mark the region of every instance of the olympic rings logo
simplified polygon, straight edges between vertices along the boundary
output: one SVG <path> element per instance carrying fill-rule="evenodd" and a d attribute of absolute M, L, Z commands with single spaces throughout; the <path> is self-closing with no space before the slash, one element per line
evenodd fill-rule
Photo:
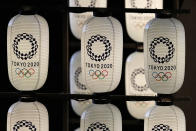
<path fill-rule="evenodd" d="M 28 69 L 24 68 L 22 69 L 16 68 L 15 73 L 16 71 L 16 74 L 21 78 L 25 78 L 23 77 L 30 78 L 35 72 L 36 71 L 32 68 Z"/>
<path fill-rule="evenodd" d="M 172 73 L 170 72 L 165 72 L 167 73 L 162 72 L 156 73 L 158 72 L 153 72 L 152 75 L 155 79 L 157 81 L 167 81 L 172 77 Z"/>
<path fill-rule="evenodd" d="M 95 71 L 91 69 L 90 71 L 89 69 L 89 74 L 92 78 L 93 79 L 101 79 L 99 80 L 106 78 L 104 77 L 108 76 L 108 71 L 106 70 L 101 70 L 103 71 L 97 70 Z"/>

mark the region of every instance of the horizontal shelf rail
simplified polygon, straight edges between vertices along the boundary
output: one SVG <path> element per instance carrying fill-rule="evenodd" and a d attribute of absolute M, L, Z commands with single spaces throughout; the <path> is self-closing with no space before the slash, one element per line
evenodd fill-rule
<path fill-rule="evenodd" d="M 67 7 L 67 11 L 69 12 L 78 13 L 87 12 L 91 11 L 96 12 L 102 11 L 107 12 L 124 13 L 128 12 L 133 13 L 163 13 L 168 12 L 174 14 L 187 14 L 191 12 L 190 9 L 185 9 L 175 10 L 159 9 L 146 9 L 130 8 L 99 8 L 95 7 L 97 8 L 87 7 Z"/>
<path fill-rule="evenodd" d="M 191 98 L 186 96 L 178 96 L 166 95 L 150 96 L 134 96 L 118 95 L 107 95 L 109 94 L 103 95 L 96 94 L 94 95 L 78 94 L 69 94 L 68 97 L 68 99 L 73 99 L 81 101 L 83 100 L 94 99 L 98 99 L 102 100 L 103 99 L 107 99 L 113 101 L 157 101 L 162 102 L 170 100 L 173 101 L 191 101 Z"/>
<path fill-rule="evenodd" d="M 58 93 L 38 92 L 0 92 L 0 98 L 8 98 L 6 97 L 13 98 L 18 98 L 22 97 L 29 98 L 27 97 L 44 98 L 42 97 L 46 98 L 50 97 L 51 98 L 61 98 L 67 100 L 73 99 L 75 100 L 82 101 L 90 99 L 97 100 L 101 100 L 118 101 L 156 101 L 161 102 L 174 101 L 178 102 L 179 101 L 191 101 L 191 98 L 187 96 L 182 96 L 166 95 L 160 94 L 157 96 L 139 96 L 121 95 L 113 95 L 109 93 L 102 93 L 90 95 L 88 94 L 69 94 L 62 92 Z"/>

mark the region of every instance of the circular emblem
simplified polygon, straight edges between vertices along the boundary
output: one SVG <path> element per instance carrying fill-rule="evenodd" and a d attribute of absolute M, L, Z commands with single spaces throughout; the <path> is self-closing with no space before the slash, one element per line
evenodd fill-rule
<path fill-rule="evenodd" d="M 107 125 L 97 122 L 96 123 L 92 123 L 88 128 L 87 131 L 95 131 L 96 129 L 100 129 L 102 131 L 109 131 L 111 130 L 107 127 L 105 126 Z"/>
<path fill-rule="evenodd" d="M 143 7 L 141 8 L 151 8 L 152 6 L 152 0 L 141 0 L 142 2 L 146 1 L 146 5 Z M 130 0 L 130 1 L 132 8 L 138 8 L 137 4 L 136 3 L 137 0 Z M 140 6 L 140 5 L 139 4 L 139 6 Z"/>
<path fill-rule="evenodd" d="M 30 59 L 37 53 L 38 45 L 36 39 L 34 38 L 33 37 L 31 34 L 23 33 L 24 34 L 19 34 L 15 37 L 13 47 L 14 54 L 18 57 L 16 58 L 24 60 Z M 21 41 L 22 41 L 25 40 L 29 41 L 29 44 L 31 44 L 31 50 L 27 53 L 23 53 L 23 52 L 19 50 L 18 45 L 19 45 Z"/>
<path fill-rule="evenodd" d="M 102 36 L 98 34 L 99 35 L 91 36 L 91 37 L 88 41 L 86 48 L 87 49 L 87 53 L 90 57 L 92 60 L 99 61 L 99 62 L 101 61 L 105 61 L 108 56 L 109 58 L 110 54 L 110 53 L 112 49 L 110 41 L 106 39 L 108 38 L 104 37 L 106 36 Z M 100 55 L 96 54 L 93 52 L 92 51 L 92 45 L 97 42 L 100 42 L 105 45 L 105 49 L 103 53 Z"/>
<path fill-rule="evenodd" d="M 75 83 L 78 88 L 82 90 L 86 90 L 87 89 L 85 85 L 79 82 L 79 75 L 80 75 L 82 71 L 81 67 L 78 67 L 75 72 L 75 77 L 74 75 L 75 81 Z"/>
<path fill-rule="evenodd" d="M 143 92 L 141 91 L 146 91 L 148 88 L 147 84 L 143 85 L 144 86 L 139 86 L 136 82 L 136 76 L 140 74 L 142 75 L 146 74 L 145 73 L 143 68 L 140 68 L 136 69 L 132 72 L 131 77 L 131 84 L 133 88 L 137 91 Z"/>
<path fill-rule="evenodd" d="M 14 131 L 20 131 L 20 128 L 24 127 L 28 128 L 29 131 L 37 131 L 36 127 L 33 125 L 32 126 L 32 122 L 29 122 L 25 120 L 21 120 L 23 121 L 19 121 L 14 125 L 13 130 Z"/>
<path fill-rule="evenodd" d="M 169 60 L 173 58 L 174 54 L 175 51 L 174 46 L 172 42 L 170 42 L 168 38 L 160 37 L 158 38 L 154 38 L 150 45 L 150 46 L 149 50 L 151 58 L 155 61 L 154 62 L 158 63 L 162 63 L 162 64 L 166 62 L 167 62 L 171 61 Z M 155 47 L 160 44 L 163 44 L 167 46 L 168 47 L 168 51 L 166 55 L 165 53 L 165 56 L 161 57 L 163 56 L 158 56 L 155 52 Z"/>
<path fill-rule="evenodd" d="M 89 5 L 86 7 L 95 7 L 96 1 L 97 0 L 91 0 Z M 81 6 L 79 1 L 81 0 L 75 0 L 75 5 L 78 7 L 84 7 L 82 6 Z"/>
<path fill-rule="evenodd" d="M 170 128 L 168 125 L 161 124 L 159 125 L 155 125 L 153 129 L 151 130 L 154 131 L 174 131 L 171 129 Z"/>

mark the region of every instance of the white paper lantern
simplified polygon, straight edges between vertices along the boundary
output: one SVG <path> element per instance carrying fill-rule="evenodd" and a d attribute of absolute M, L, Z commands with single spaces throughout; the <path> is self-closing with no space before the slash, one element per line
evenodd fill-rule
<path fill-rule="evenodd" d="M 146 113 L 144 129 L 144 131 L 186 131 L 186 124 L 185 117 L 183 111 L 179 108 L 175 106 L 155 106 Z"/>
<path fill-rule="evenodd" d="M 7 131 L 12 131 L 10 130 L 17 131 L 49 131 L 49 122 L 48 113 L 46 107 L 42 104 L 38 102 L 18 102 L 14 104 L 9 108 L 7 119 Z"/>
<path fill-rule="evenodd" d="M 129 37 L 130 37 L 135 41 L 139 42 L 143 42 L 143 37 L 145 25 L 147 24 L 147 22 L 155 17 L 155 14 L 153 13 L 127 13 L 125 14 L 126 20 L 126 29 L 128 33 Z M 163 7 L 163 0 L 125 0 L 125 7 L 128 8 L 136 8 L 153 9 L 162 9 Z"/>
<path fill-rule="evenodd" d="M 37 90 L 41 88 L 45 82 L 47 77 L 48 69 L 49 46 L 49 30 L 47 22 L 44 18 L 38 15 L 17 15 L 11 19 L 8 25 L 7 40 L 7 54 L 8 68 L 9 78 L 13 86 L 18 90 L 26 91 Z"/>
<path fill-rule="evenodd" d="M 102 92 L 109 92 L 114 90 L 118 85 L 121 77 L 122 63 L 123 40 L 122 26 L 121 25 L 119 21 L 112 17 L 92 17 L 92 18 L 88 20 L 84 26 L 82 34 L 81 43 L 81 55 L 82 65 L 83 79 L 85 84 L 90 91 L 99 93 Z"/>
<path fill-rule="evenodd" d="M 81 119 L 80 127 L 81 131 L 122 131 L 122 119 L 121 114 L 118 108 L 113 105 L 109 104 L 93 104 L 82 114 Z"/>
<path fill-rule="evenodd" d="M 88 19 L 93 16 L 93 13 L 91 12 L 86 12 L 84 13 L 69 13 L 70 23 L 70 25 L 71 31 L 76 38 L 79 39 L 81 38 L 82 28 L 84 24 L 84 22 Z M 69 6 L 72 7 L 103 7 L 101 8 L 107 7 L 107 0 L 69 0 Z"/>
<path fill-rule="evenodd" d="M 82 77 L 81 60 L 81 52 L 79 51 L 75 53 L 74 53 L 72 57 L 71 56 L 70 65 L 70 86 L 71 94 L 92 94 L 86 87 L 82 82 Z M 86 108 L 91 104 L 92 104 L 92 100 L 88 100 L 82 101 L 71 100 L 71 104 L 74 111 L 77 115 L 81 115 Z"/>
<path fill-rule="evenodd" d="M 147 86 L 145 77 L 144 66 L 144 53 L 140 52 L 135 52 L 128 56 L 128 57 L 126 61 L 125 79 L 126 91 L 126 95 L 137 96 L 155 96 L 156 94 Z M 132 101 L 134 102 L 130 101 L 132 102 L 127 102 L 127 107 L 130 114 L 137 119 L 144 119 L 146 111 L 151 107 L 155 105 L 155 101 L 139 101 L 141 102 Z"/>
<path fill-rule="evenodd" d="M 146 75 L 147 82 L 150 88 L 155 92 L 162 94 L 171 94 L 176 92 L 180 89 L 182 85 L 184 80 L 185 64 L 185 33 L 184 28 L 181 22 L 174 18 L 157 18 L 152 20 L 147 24 L 145 28 L 144 41 L 145 65 Z"/>
<path fill-rule="evenodd" d="M 75 129 L 75 131 L 80 131 L 80 128 L 76 128 L 78 129 Z"/>

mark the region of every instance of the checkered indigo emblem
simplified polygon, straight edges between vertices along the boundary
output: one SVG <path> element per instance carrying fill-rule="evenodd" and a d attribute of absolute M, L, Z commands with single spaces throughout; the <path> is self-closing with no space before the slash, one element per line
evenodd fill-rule
<path fill-rule="evenodd" d="M 107 127 L 106 126 L 105 124 L 102 124 L 98 122 L 94 123 L 93 123 L 88 127 L 87 131 L 96 131 L 94 130 L 100 129 L 102 131 L 109 131 L 111 130 Z"/>
<path fill-rule="evenodd" d="M 95 7 L 96 1 L 97 0 L 91 0 L 89 5 L 87 6 L 90 7 Z M 79 1 L 81 0 L 75 0 L 75 3 L 76 7 L 83 7 L 79 4 L 81 3 Z"/>
<path fill-rule="evenodd" d="M 87 89 L 85 85 L 81 83 L 80 84 L 79 78 L 79 74 L 80 76 L 82 71 L 81 67 L 78 67 L 75 72 L 75 76 L 74 77 L 76 86 L 80 89 L 82 90 L 86 90 Z"/>
<path fill-rule="evenodd" d="M 159 125 L 155 125 L 153 129 L 151 130 L 154 131 L 174 131 L 171 129 L 170 128 L 168 125 L 161 124 Z"/>
<path fill-rule="evenodd" d="M 171 61 L 169 60 L 172 59 L 174 55 L 174 51 L 175 51 L 173 43 L 171 41 L 170 42 L 168 38 L 165 38 L 161 36 L 162 37 L 156 38 L 154 38 L 150 45 L 150 48 L 149 49 L 151 58 L 155 61 L 154 62 L 158 63 L 162 63 L 162 64 L 166 62 L 167 62 Z M 168 53 L 163 57 L 158 56 L 155 52 L 155 47 L 160 44 L 163 44 L 167 46 L 168 48 Z"/>
<path fill-rule="evenodd" d="M 102 36 L 98 34 L 99 35 L 91 36 L 91 37 L 88 41 L 86 48 L 87 49 L 87 53 L 90 57 L 92 60 L 99 61 L 99 62 L 101 61 L 105 61 L 108 56 L 109 58 L 110 54 L 110 53 L 112 49 L 110 41 L 106 39 L 108 38 L 104 37 L 106 36 Z M 105 46 L 105 48 L 104 53 L 103 53 L 100 55 L 94 54 L 96 53 L 92 52 L 92 45 L 97 42 L 98 42 L 98 41 L 104 44 Z"/>
<path fill-rule="evenodd" d="M 25 120 L 21 120 L 23 121 L 19 121 L 14 125 L 13 130 L 14 131 L 20 131 L 20 128 L 25 127 L 28 129 L 30 130 L 28 131 L 37 131 L 36 127 L 33 125 L 32 126 L 32 122 L 29 122 Z"/>
<path fill-rule="evenodd" d="M 152 0 L 146 0 L 146 4 L 147 3 L 145 7 L 143 8 L 151 8 L 152 6 Z M 136 0 L 130 0 L 130 1 L 132 8 L 138 8 L 136 4 Z"/>
<path fill-rule="evenodd" d="M 18 34 L 15 38 L 14 40 L 13 49 L 14 53 L 17 57 L 19 59 L 25 60 L 30 59 L 37 53 L 38 45 L 36 39 L 34 38 L 33 37 L 31 34 L 23 33 L 22 34 Z M 19 45 L 21 41 L 22 41 L 25 40 L 29 41 L 29 44 L 31 44 L 31 50 L 27 53 L 23 53 L 23 52 L 19 50 L 18 45 Z"/>
<path fill-rule="evenodd" d="M 136 83 L 136 79 L 135 81 L 137 75 L 141 74 L 144 75 L 144 69 L 143 68 L 139 68 L 137 69 L 136 69 L 132 72 L 131 77 L 131 84 L 133 88 L 137 91 L 141 91 L 140 92 L 147 90 L 148 88 L 147 84 L 143 85 L 145 86 L 140 86 Z"/>

